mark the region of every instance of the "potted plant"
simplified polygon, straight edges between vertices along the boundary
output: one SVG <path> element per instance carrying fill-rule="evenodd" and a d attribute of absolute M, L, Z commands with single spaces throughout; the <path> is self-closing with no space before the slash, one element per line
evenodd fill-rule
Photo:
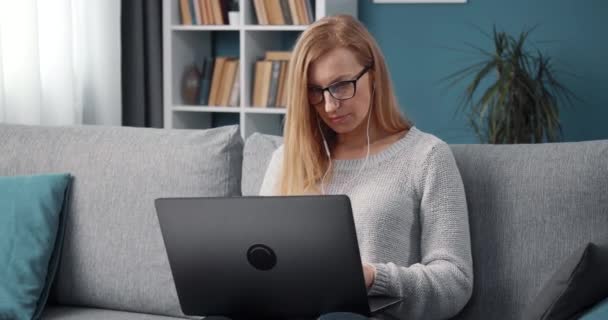
<path fill-rule="evenodd" d="M 562 130 L 559 119 L 559 106 L 564 102 L 571 105 L 575 95 L 567 88 L 556 80 L 552 59 L 539 51 L 527 49 L 529 33 L 534 29 L 521 32 L 517 38 L 503 32 L 498 32 L 494 26 L 492 37 L 494 44 L 493 52 L 487 51 L 480 48 L 474 48 L 482 53 L 484 59 L 447 77 L 454 85 L 473 76 L 473 80 L 467 85 L 458 110 L 468 109 L 468 120 L 481 142 L 496 144 L 553 142 L 562 140 Z"/>

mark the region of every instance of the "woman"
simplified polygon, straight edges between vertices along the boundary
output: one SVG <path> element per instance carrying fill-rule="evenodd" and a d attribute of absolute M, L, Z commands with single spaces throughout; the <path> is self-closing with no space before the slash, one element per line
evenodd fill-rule
<path fill-rule="evenodd" d="M 400 113 L 383 56 L 372 37 L 362 24 L 350 16 L 325 17 L 311 25 L 298 39 L 290 62 L 288 107 L 284 132 L 284 144 L 274 152 L 260 191 L 260 195 L 347 194 L 351 200 L 363 266 L 365 282 L 369 295 L 383 295 L 404 297 L 400 315 L 417 318 L 448 318 L 457 314 L 466 304 L 472 294 L 473 278 L 468 215 L 463 184 L 451 151 L 446 143 L 410 124 Z"/>

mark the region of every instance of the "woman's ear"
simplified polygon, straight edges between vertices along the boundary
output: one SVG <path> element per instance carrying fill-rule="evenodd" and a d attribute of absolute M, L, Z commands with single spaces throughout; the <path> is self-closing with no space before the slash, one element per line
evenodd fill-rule
<path fill-rule="evenodd" d="M 376 80 L 375 73 L 373 69 L 370 69 L 369 75 L 370 87 L 373 90 L 375 90 L 375 86 Z"/>

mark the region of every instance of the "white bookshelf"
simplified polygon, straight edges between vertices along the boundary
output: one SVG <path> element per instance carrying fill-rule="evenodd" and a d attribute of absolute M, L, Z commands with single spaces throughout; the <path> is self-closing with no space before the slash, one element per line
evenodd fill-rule
<path fill-rule="evenodd" d="M 296 25 L 275 26 L 256 25 L 255 11 L 252 0 L 239 0 L 240 21 L 238 25 L 181 25 L 179 6 L 179 0 L 163 0 L 163 64 L 164 128 L 204 129 L 213 127 L 213 118 L 223 113 L 240 125 L 241 135 L 245 138 L 255 132 L 281 135 L 286 108 L 267 108 L 251 107 L 251 94 L 253 87 L 254 64 L 270 50 L 291 50 L 296 38 L 308 26 Z M 185 105 L 181 97 L 181 82 L 183 69 L 194 62 L 201 64 L 204 57 L 213 57 L 213 38 L 223 37 L 238 39 L 238 52 L 232 55 L 239 57 L 240 105 L 236 107 L 191 105 Z M 357 17 L 357 0 L 315 0 L 315 19 L 330 15 L 345 13 Z"/>

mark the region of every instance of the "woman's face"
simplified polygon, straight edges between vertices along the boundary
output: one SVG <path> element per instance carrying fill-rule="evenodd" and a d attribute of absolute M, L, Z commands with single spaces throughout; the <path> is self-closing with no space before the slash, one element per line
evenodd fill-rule
<path fill-rule="evenodd" d="M 370 106 L 371 91 L 367 66 L 360 64 L 351 51 L 345 48 L 337 48 L 320 57 L 309 66 L 308 83 L 308 96 L 309 102 L 324 122 L 328 126 L 338 134 L 352 133 L 365 125 L 367 120 L 367 113 Z M 351 82 L 359 78 L 354 84 Z M 329 87 L 329 90 L 321 90 Z"/>

